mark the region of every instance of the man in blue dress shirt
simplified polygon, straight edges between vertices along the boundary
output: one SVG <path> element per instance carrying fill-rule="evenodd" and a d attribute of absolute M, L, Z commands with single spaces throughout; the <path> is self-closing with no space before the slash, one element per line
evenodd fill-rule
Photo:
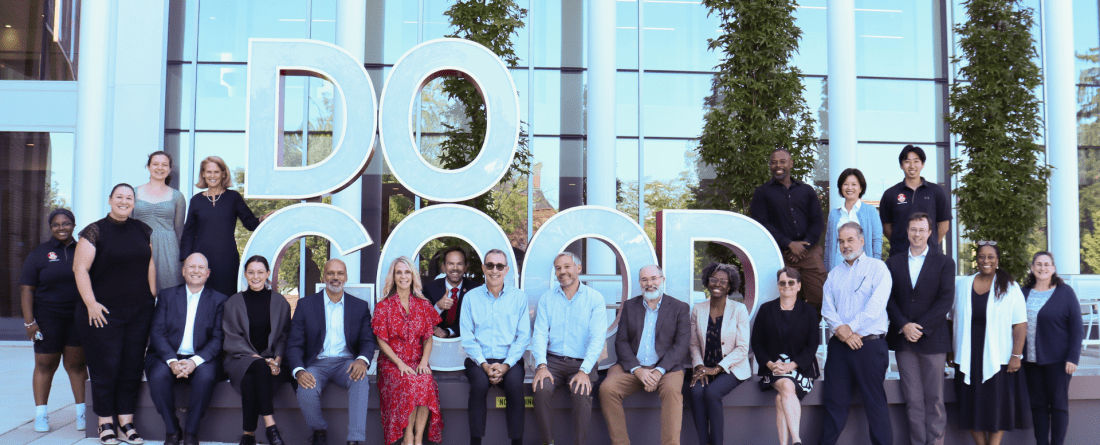
<path fill-rule="evenodd" d="M 845 261 L 830 271 L 823 289 L 822 316 L 826 321 L 833 336 L 828 343 L 823 399 L 826 410 L 821 441 L 823 445 L 836 445 L 847 419 L 852 391 L 856 389 L 862 394 L 872 443 L 877 445 L 892 444 L 892 432 L 883 383 L 889 362 L 888 348 L 885 336 L 889 323 L 886 309 L 892 286 L 892 280 L 889 270 L 883 261 L 864 255 L 864 239 L 862 226 L 855 222 L 848 222 L 839 228 L 838 244 Z"/>
<path fill-rule="evenodd" d="M 536 372 L 532 382 L 534 393 L 534 410 L 543 438 L 543 443 L 552 444 L 552 396 L 557 387 L 568 384 L 572 397 L 572 412 L 574 443 L 585 444 L 591 415 L 592 384 L 597 380 L 597 365 L 604 346 L 608 324 L 603 296 L 591 288 L 580 283 L 579 278 L 582 263 L 576 255 L 570 252 L 562 252 L 555 257 L 554 268 L 560 287 L 548 290 L 539 298 L 531 346 L 532 355 L 536 363 Z"/>
<path fill-rule="evenodd" d="M 522 357 L 530 341 L 531 327 L 527 294 L 522 291 L 504 283 L 509 267 L 506 254 L 497 248 L 486 253 L 483 263 L 486 284 L 469 291 L 462 300 L 460 324 L 461 343 L 467 356 L 465 360 L 465 374 L 470 385 L 468 404 L 469 425 L 472 445 L 480 445 L 485 434 L 487 409 L 486 398 L 490 386 L 498 385 L 505 391 L 508 435 L 514 445 L 522 444 L 524 429 L 524 363 Z"/>

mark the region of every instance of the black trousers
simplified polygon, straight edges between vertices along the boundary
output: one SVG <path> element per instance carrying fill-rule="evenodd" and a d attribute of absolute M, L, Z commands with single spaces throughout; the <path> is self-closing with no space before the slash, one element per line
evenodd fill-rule
<path fill-rule="evenodd" d="M 108 307 L 110 313 L 105 315 L 108 324 L 98 328 L 89 325 L 87 309 L 81 306 L 76 309 L 76 322 L 82 337 L 92 390 L 93 411 L 100 417 L 134 414 L 144 369 L 144 358 L 151 326 L 153 303 L 149 302 L 137 305 Z"/>
<path fill-rule="evenodd" d="M 249 367 L 241 381 L 241 389 L 243 420 L 242 425 L 243 431 L 254 432 L 257 427 L 258 416 L 274 415 L 273 397 L 278 379 L 271 374 L 271 369 L 263 359 L 256 359 Z"/>
<path fill-rule="evenodd" d="M 206 362 L 199 366 L 186 378 L 177 378 L 172 372 L 168 364 L 157 357 L 151 355 L 147 357 L 145 372 L 151 398 L 154 406 L 165 422 L 165 434 L 179 433 L 179 420 L 176 414 L 175 384 L 188 384 L 190 388 L 186 423 L 183 427 L 183 431 L 192 436 L 197 435 L 201 420 L 210 402 L 221 364 L 217 359 Z M 192 356 L 177 355 L 177 359 L 184 360 Z"/>
<path fill-rule="evenodd" d="M 1034 426 L 1034 433 L 1037 445 L 1064 445 L 1068 426 L 1068 390 L 1072 375 L 1065 373 L 1066 362 L 1062 361 L 1044 365 L 1040 365 L 1029 362 L 1023 362 L 1023 369 L 1027 385 Z"/>
<path fill-rule="evenodd" d="M 888 445 L 892 443 L 892 431 L 884 387 L 885 374 L 889 363 L 888 347 L 884 338 L 864 340 L 861 349 L 853 350 L 845 343 L 834 336 L 828 343 L 828 353 L 825 365 L 824 375 L 823 404 L 826 410 L 821 441 L 822 445 L 832 445 L 836 444 L 846 423 L 849 412 L 851 396 L 854 390 L 858 389 L 863 398 L 865 412 L 867 417 L 871 442 L 877 445 Z"/>
<path fill-rule="evenodd" d="M 524 361 L 521 359 L 505 373 L 502 381 L 498 384 L 505 392 L 506 406 L 505 411 L 509 439 L 522 439 L 524 431 L 524 416 L 525 412 L 524 397 Z M 470 385 L 470 393 L 468 401 L 469 428 L 471 437 L 484 437 L 486 428 L 487 406 L 486 399 L 488 390 L 491 385 L 488 376 L 484 370 L 471 359 L 467 358 L 464 363 L 465 367 L 465 374 Z M 503 363 L 502 359 L 487 359 L 488 364 L 496 364 Z"/>

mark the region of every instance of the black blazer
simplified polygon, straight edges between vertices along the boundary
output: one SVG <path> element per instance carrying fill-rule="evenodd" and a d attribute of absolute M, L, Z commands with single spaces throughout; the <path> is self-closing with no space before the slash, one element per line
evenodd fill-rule
<path fill-rule="evenodd" d="M 481 285 L 468 277 L 464 277 L 458 294 L 458 298 L 455 304 L 457 315 L 453 324 L 449 324 L 446 319 L 445 313 L 441 314 L 442 321 L 437 326 L 445 330 L 449 330 L 453 332 L 452 338 L 460 335 L 460 331 L 461 303 L 464 296 L 471 290 Z M 446 276 L 427 283 L 423 290 L 426 298 L 431 302 L 433 306 L 437 303 L 447 294 Z"/>
<path fill-rule="evenodd" d="M 785 354 L 797 364 L 801 374 L 813 380 L 821 374 L 816 357 L 820 325 L 820 316 L 816 309 L 801 299 L 796 299 L 792 312 L 791 325 L 784 327 L 779 299 L 775 299 L 762 304 L 759 308 L 750 338 L 750 343 L 758 365 L 758 375 L 763 376 L 770 375 L 771 371 L 765 366 L 768 361 L 778 361 L 780 354 Z M 791 349 L 787 350 L 788 343 Z"/>
<path fill-rule="evenodd" d="M 1061 362 L 1071 362 L 1079 365 L 1083 335 L 1083 324 L 1080 303 L 1073 289 L 1066 283 L 1057 286 L 1050 298 L 1039 311 L 1035 320 L 1036 326 L 1036 364 L 1043 365 Z M 1032 289 L 1023 287 L 1022 292 L 1027 299 Z M 1027 342 L 1025 341 L 1025 357 L 1027 357 Z"/>
<path fill-rule="evenodd" d="M 688 354 L 691 334 L 690 317 L 690 307 L 683 302 L 666 294 L 662 298 L 656 322 L 655 345 L 658 361 L 655 366 L 662 368 L 667 372 L 682 370 Z M 626 301 L 622 306 L 615 342 L 617 361 L 626 372 L 639 365 L 637 354 L 644 327 L 646 310 L 643 296 L 637 296 Z"/>
<path fill-rule="evenodd" d="M 181 344 L 186 323 L 187 299 L 187 289 L 185 283 L 161 291 L 154 311 L 147 355 L 165 362 L 177 358 L 177 352 Z M 201 357 L 205 362 L 218 363 L 216 359 L 222 352 L 224 336 L 223 329 L 223 307 L 228 297 L 206 285 L 200 295 L 193 328 L 193 343 L 195 354 Z"/>
<path fill-rule="evenodd" d="M 286 353 L 290 369 L 305 368 L 313 364 L 322 350 L 327 329 L 324 304 L 328 298 L 323 289 L 322 291 L 299 300 L 291 321 Z M 344 337 L 348 349 L 354 357 L 362 356 L 372 361 L 376 347 L 376 343 L 371 324 L 371 316 L 368 303 L 345 292 L 343 297 L 344 309 Z"/>
<path fill-rule="evenodd" d="M 890 256 L 886 262 L 893 281 L 891 293 L 887 306 L 890 325 L 887 334 L 887 341 L 891 350 L 897 350 L 906 342 L 912 351 L 925 354 L 948 353 L 952 348 L 951 324 L 946 318 L 954 303 L 956 270 L 954 261 L 931 246 L 917 279 L 916 287 L 912 287 L 908 261 L 908 250 L 900 254 Z M 900 331 L 909 322 L 916 323 L 923 327 L 921 339 L 914 343 L 908 342 Z"/>

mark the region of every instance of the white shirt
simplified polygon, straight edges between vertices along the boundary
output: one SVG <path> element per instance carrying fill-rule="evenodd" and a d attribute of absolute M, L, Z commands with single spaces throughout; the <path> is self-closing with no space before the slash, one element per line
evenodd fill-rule
<path fill-rule="evenodd" d="M 1010 281 L 1006 294 L 999 299 L 995 298 L 995 285 L 990 288 L 986 310 L 986 321 L 981 382 L 985 382 L 997 373 L 1002 365 L 1007 365 L 1011 358 L 1013 344 L 1012 325 L 1028 322 L 1026 303 L 1021 290 L 1015 282 Z M 971 297 L 975 275 L 961 278 L 956 284 L 956 293 L 954 307 L 948 315 L 954 322 L 955 359 L 960 371 L 964 374 L 964 381 L 968 384 L 972 384 L 970 372 L 972 355 L 971 346 L 972 326 Z"/>
<path fill-rule="evenodd" d="M 856 335 L 863 336 L 886 333 L 889 325 L 889 318 L 886 311 L 892 285 L 892 279 L 888 269 L 883 261 L 870 257 L 859 250 L 860 255 L 850 264 L 844 260 L 830 271 L 823 287 L 823 304 L 821 315 L 828 324 L 830 331 L 835 333 L 837 328 L 846 324 Z"/>
<path fill-rule="evenodd" d="M 445 294 L 441 297 L 439 301 L 433 306 L 437 312 L 442 315 L 446 311 L 438 306 L 439 302 L 443 301 L 444 298 L 449 298 L 452 293 L 452 289 L 458 288 L 461 294 L 461 281 L 459 286 L 452 286 L 448 280 L 444 279 L 445 286 L 446 290 Z M 444 329 L 450 337 L 454 335 L 454 330 L 450 328 Z"/>
<path fill-rule="evenodd" d="M 929 250 L 929 246 L 927 244 L 924 249 L 920 254 L 914 255 L 911 247 L 908 252 L 908 265 L 912 288 L 915 288 L 920 271 L 921 271 Z"/>
<path fill-rule="evenodd" d="M 204 288 L 200 288 L 197 293 L 191 293 L 189 288 L 185 286 L 187 290 L 187 304 L 185 328 L 182 337 L 181 343 L 177 353 L 179 355 L 193 355 L 190 359 L 194 362 L 196 367 L 205 362 L 202 357 L 195 355 L 194 344 L 194 324 L 201 295 Z M 170 365 L 177 359 L 171 359 L 166 362 Z"/>
<path fill-rule="evenodd" d="M 846 209 L 844 202 L 837 208 L 841 211 L 840 216 L 835 227 L 839 227 L 848 222 L 854 222 L 859 224 L 858 213 L 862 205 L 862 200 L 857 200 L 850 211 Z"/>

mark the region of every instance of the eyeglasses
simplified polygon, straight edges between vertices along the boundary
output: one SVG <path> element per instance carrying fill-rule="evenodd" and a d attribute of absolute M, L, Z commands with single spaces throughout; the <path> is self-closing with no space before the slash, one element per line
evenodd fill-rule
<path fill-rule="evenodd" d="M 729 285 L 729 280 L 727 279 L 719 279 L 712 277 L 707 281 L 712 285 L 719 285 L 724 286 Z"/>
<path fill-rule="evenodd" d="M 982 240 L 983 241 L 978 241 L 977 244 L 979 246 L 997 246 L 998 243 L 996 241 L 992 241 Z"/>
<path fill-rule="evenodd" d="M 503 271 L 509 266 L 504 263 L 497 263 L 485 262 L 484 265 L 486 271 L 494 269 L 494 268 L 499 271 Z"/>
<path fill-rule="evenodd" d="M 795 280 L 791 280 L 785 281 L 779 280 L 778 283 L 779 287 L 794 287 L 798 282 Z"/>
<path fill-rule="evenodd" d="M 920 235 L 924 235 L 930 233 L 930 230 L 922 228 L 910 228 L 909 227 L 908 232 Z"/>

